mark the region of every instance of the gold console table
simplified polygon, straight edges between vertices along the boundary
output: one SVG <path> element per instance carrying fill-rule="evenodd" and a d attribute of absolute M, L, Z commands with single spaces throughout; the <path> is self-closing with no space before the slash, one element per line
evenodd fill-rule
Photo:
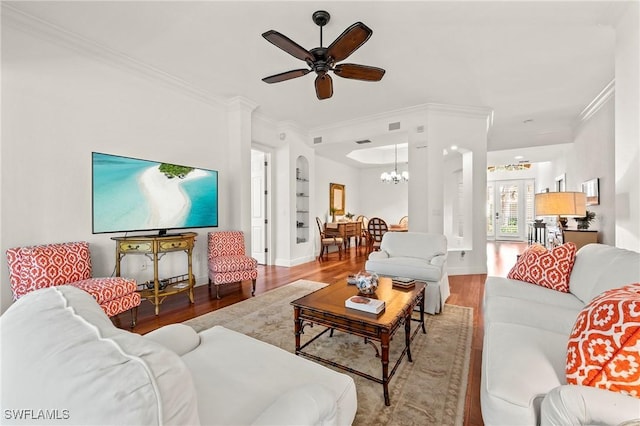
<path fill-rule="evenodd" d="M 116 269 L 115 273 L 119 278 L 121 271 L 121 261 L 124 256 L 131 254 L 146 255 L 153 263 L 153 288 L 144 288 L 139 290 L 141 297 L 150 301 L 155 305 L 155 315 L 159 315 L 159 306 L 167 296 L 188 291 L 190 302 L 194 304 L 193 288 L 195 284 L 192 268 L 192 253 L 197 233 L 193 232 L 160 236 L 146 236 L 114 237 L 110 238 L 116 241 Z M 188 269 L 187 274 L 160 280 L 158 274 L 158 262 L 165 254 L 180 251 L 187 253 Z"/>

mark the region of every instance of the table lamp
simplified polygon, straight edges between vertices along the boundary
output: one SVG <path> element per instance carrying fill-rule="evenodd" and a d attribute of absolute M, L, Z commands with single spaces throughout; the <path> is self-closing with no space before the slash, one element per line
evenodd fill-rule
<path fill-rule="evenodd" d="M 586 195 L 582 192 L 544 192 L 535 194 L 535 216 L 557 216 L 558 220 L 558 226 L 563 227 L 560 217 L 584 217 L 586 214 Z"/>

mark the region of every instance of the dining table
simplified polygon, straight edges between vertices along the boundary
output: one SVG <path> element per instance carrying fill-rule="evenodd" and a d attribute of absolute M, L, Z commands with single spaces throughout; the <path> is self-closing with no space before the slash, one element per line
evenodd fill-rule
<path fill-rule="evenodd" d="M 357 221 L 341 221 L 337 222 L 329 222 L 325 224 L 325 235 L 330 237 L 331 236 L 339 237 L 343 238 L 343 244 L 345 249 L 349 247 L 351 238 L 355 238 L 356 245 L 360 245 L 362 233 L 362 223 Z"/>

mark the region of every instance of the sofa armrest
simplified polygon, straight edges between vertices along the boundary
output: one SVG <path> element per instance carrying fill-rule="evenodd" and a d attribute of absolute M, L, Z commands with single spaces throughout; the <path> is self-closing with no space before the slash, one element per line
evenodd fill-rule
<path fill-rule="evenodd" d="M 277 425 L 281 426 L 296 425 L 313 425 L 324 426 L 337 425 L 337 404 L 336 399 L 332 392 L 324 386 L 317 384 L 307 384 L 292 389 L 282 394 L 264 411 L 260 415 L 252 424 L 257 426 L 260 425 Z"/>
<path fill-rule="evenodd" d="M 446 263 L 447 259 L 447 255 L 440 254 L 435 256 L 430 260 L 430 263 L 435 266 L 441 267 Z"/>
<path fill-rule="evenodd" d="M 566 385 L 554 388 L 546 395 L 541 406 L 541 425 L 569 425 L 608 424 L 615 425 L 633 419 L 640 419 L 640 399 L 619 393 L 588 386 Z"/>
<path fill-rule="evenodd" d="M 183 324 L 170 324 L 157 329 L 144 335 L 143 337 L 158 343 L 174 352 L 179 356 L 181 356 L 191 351 L 200 345 L 200 336 L 190 327 Z"/>
<path fill-rule="evenodd" d="M 381 251 L 374 251 L 369 254 L 368 259 L 369 260 L 377 260 L 389 258 L 389 254 L 385 251 L 383 250 L 379 250 Z"/>

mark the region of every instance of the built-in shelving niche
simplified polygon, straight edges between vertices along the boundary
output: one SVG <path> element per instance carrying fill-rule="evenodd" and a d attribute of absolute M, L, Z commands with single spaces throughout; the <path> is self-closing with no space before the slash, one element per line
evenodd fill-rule
<path fill-rule="evenodd" d="M 299 156 L 296 160 L 296 168 L 295 175 L 296 183 L 295 187 L 296 211 L 296 243 L 301 244 L 309 241 L 309 237 L 311 225 L 310 216 L 310 200 L 309 163 L 308 159 L 303 156 Z"/>

